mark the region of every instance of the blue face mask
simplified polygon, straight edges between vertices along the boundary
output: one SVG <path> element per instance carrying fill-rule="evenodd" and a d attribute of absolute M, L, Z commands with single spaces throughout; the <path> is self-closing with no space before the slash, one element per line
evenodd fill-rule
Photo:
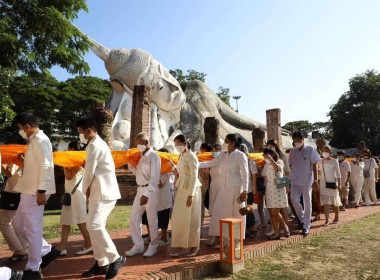
<path fill-rule="evenodd" d="M 212 154 L 214 158 L 217 158 L 220 154 L 220 152 L 213 152 Z"/>

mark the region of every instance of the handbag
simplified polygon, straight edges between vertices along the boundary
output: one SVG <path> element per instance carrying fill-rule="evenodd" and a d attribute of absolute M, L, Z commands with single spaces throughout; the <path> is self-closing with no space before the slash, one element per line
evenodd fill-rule
<path fill-rule="evenodd" d="M 278 189 L 281 188 L 288 186 L 291 184 L 291 179 L 289 177 L 285 176 L 283 177 L 275 178 L 275 182 L 276 186 Z"/>
<path fill-rule="evenodd" d="M 9 210 L 17 210 L 18 207 L 20 202 L 20 193 L 16 193 L 10 192 L 3 190 L 1 190 L 0 205 L 0 209 Z"/>
<path fill-rule="evenodd" d="M 253 195 L 253 203 L 258 204 L 262 204 L 263 202 L 263 196 L 259 193 L 257 193 Z"/>
<path fill-rule="evenodd" d="M 83 177 L 81 177 L 81 178 L 77 183 L 71 192 L 72 193 L 64 193 L 61 199 L 61 205 L 67 206 L 71 206 L 71 195 L 74 194 L 82 180 Z"/>
<path fill-rule="evenodd" d="M 336 182 L 327 182 L 326 179 L 324 168 L 323 162 L 322 161 L 323 172 L 325 180 L 326 188 L 331 189 L 337 189 L 337 185 Z"/>
<path fill-rule="evenodd" d="M 372 162 L 370 158 L 370 165 L 368 169 L 367 170 L 363 170 L 363 174 L 364 178 L 369 178 L 370 176 L 371 162 Z"/>

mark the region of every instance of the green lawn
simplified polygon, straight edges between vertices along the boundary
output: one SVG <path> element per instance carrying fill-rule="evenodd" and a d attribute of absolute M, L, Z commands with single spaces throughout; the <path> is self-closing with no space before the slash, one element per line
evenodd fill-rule
<path fill-rule="evenodd" d="M 114 230 L 121 229 L 129 227 L 129 219 L 131 212 L 132 206 L 116 206 L 109 216 L 107 222 L 107 229 L 111 231 Z M 46 210 L 44 213 L 44 237 L 47 239 L 57 238 L 60 237 L 61 229 L 60 222 L 60 218 L 61 210 Z M 80 235 L 79 227 L 75 226 L 72 226 L 70 235 Z M 0 244 L 4 244 L 4 240 L 0 233 Z"/>

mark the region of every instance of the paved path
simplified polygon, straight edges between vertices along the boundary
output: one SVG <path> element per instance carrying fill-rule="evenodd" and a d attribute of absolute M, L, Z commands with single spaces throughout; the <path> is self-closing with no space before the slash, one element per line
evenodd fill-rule
<path fill-rule="evenodd" d="M 116 279 L 189 279 L 200 278 L 208 274 L 215 272 L 218 268 L 219 251 L 215 249 L 202 244 L 200 251 L 198 256 L 189 258 L 185 257 L 173 258 L 169 256 L 170 246 L 163 247 L 159 247 L 158 254 L 151 258 L 145 258 L 141 255 L 133 257 L 127 258 L 127 262 L 119 275 Z M 68 255 L 59 259 L 55 262 L 51 264 L 43 270 L 44 279 L 58 280 L 65 279 L 79 279 L 81 274 L 92 266 L 94 262 L 92 255 L 78 256 L 74 253 L 82 248 L 83 242 L 80 236 L 69 238 L 68 248 Z M 292 235 L 288 238 L 282 238 L 278 241 L 267 241 L 262 231 L 257 238 L 246 238 L 244 243 L 245 259 L 257 256 L 266 254 L 274 250 L 281 245 L 293 242 L 297 242 L 303 239 L 298 230 L 291 226 L 291 231 Z M 337 225 L 331 225 L 328 227 L 323 227 L 324 220 L 313 223 L 309 237 L 313 236 L 323 231 L 332 229 L 344 224 L 355 221 L 374 214 L 380 212 L 380 206 L 368 206 L 356 209 L 352 208 L 348 209 L 344 212 L 340 212 L 340 223 Z M 113 231 L 111 235 L 120 253 L 122 254 L 132 246 L 129 229 Z M 11 252 L 4 246 L 0 248 L 0 262 L 4 262 L 7 257 L 11 256 Z M 10 265 L 13 268 L 21 269 L 25 266 L 25 262 L 14 263 Z M 203 228 L 203 232 L 207 232 L 208 223 L 209 219 L 207 217 Z M 55 244 L 59 243 L 59 239 L 54 239 L 49 242 Z M 93 279 L 104 279 L 104 277 L 94 277 Z"/>

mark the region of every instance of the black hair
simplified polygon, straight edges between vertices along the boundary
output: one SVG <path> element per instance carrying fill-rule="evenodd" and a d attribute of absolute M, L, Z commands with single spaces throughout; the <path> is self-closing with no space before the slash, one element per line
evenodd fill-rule
<path fill-rule="evenodd" d="M 362 153 L 364 154 L 362 155 L 367 154 L 371 157 L 372 157 L 371 151 L 368 149 L 364 149 Z"/>
<path fill-rule="evenodd" d="M 211 152 L 212 148 L 211 144 L 207 143 L 202 143 L 200 147 L 202 149 L 206 151 L 207 152 Z"/>
<path fill-rule="evenodd" d="M 345 155 L 345 151 L 341 150 L 340 149 L 337 153 L 337 155 Z"/>
<path fill-rule="evenodd" d="M 271 145 L 275 147 L 275 151 L 279 154 L 282 152 L 277 141 L 273 139 L 271 139 L 267 141 L 267 145 Z"/>
<path fill-rule="evenodd" d="M 78 141 L 73 141 L 69 143 L 68 148 L 70 148 L 76 151 L 78 151 L 82 150 L 82 147 L 80 142 Z"/>
<path fill-rule="evenodd" d="M 279 156 L 276 151 L 273 150 L 268 148 L 265 148 L 263 152 L 263 154 L 267 154 L 271 155 L 274 161 L 277 161 L 279 158 Z"/>
<path fill-rule="evenodd" d="M 211 146 L 217 150 L 222 150 L 222 148 L 220 144 L 216 143 Z"/>
<path fill-rule="evenodd" d="M 292 134 L 292 139 L 296 138 L 300 138 L 301 140 L 304 139 L 304 138 L 301 132 L 299 131 L 297 131 Z"/>
<path fill-rule="evenodd" d="M 229 141 L 234 143 L 235 144 L 235 148 L 239 148 L 242 143 L 242 138 L 238 136 L 235 134 L 228 134 L 226 137 Z"/>
<path fill-rule="evenodd" d="M 184 144 L 186 143 L 186 137 L 182 134 L 178 135 L 174 138 L 174 141 L 178 140 L 180 142 Z"/>
<path fill-rule="evenodd" d="M 157 151 L 162 152 L 169 153 L 169 150 L 165 148 L 162 148 Z"/>
<path fill-rule="evenodd" d="M 27 124 L 32 127 L 39 127 L 39 119 L 34 113 L 28 112 L 23 112 L 19 114 L 14 118 L 15 123 L 24 126 Z"/>
<path fill-rule="evenodd" d="M 97 132 L 97 126 L 95 120 L 91 118 L 84 118 L 82 119 L 81 119 L 76 123 L 76 127 L 79 127 L 85 130 L 89 128 L 95 132 Z"/>

